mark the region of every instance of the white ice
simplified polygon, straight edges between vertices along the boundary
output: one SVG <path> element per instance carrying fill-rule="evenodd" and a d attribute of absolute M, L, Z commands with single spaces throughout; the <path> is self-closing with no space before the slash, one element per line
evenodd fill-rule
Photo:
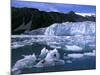
<path fill-rule="evenodd" d="M 68 54 L 68 57 L 73 58 L 82 58 L 84 55 L 80 53 L 74 53 L 72 54 Z"/>
<path fill-rule="evenodd" d="M 96 51 L 94 50 L 91 52 L 84 53 L 85 56 L 96 56 Z"/>
<path fill-rule="evenodd" d="M 82 51 L 82 48 L 76 45 L 65 45 L 67 51 Z"/>
<path fill-rule="evenodd" d="M 34 55 L 28 55 L 23 57 L 25 58 L 18 60 L 12 68 L 12 73 L 15 74 L 16 74 L 17 71 L 17 73 L 21 72 L 22 69 L 27 68 L 32 68 L 34 65 L 37 58 L 36 57 L 34 53 L 32 54 Z"/>
<path fill-rule="evenodd" d="M 40 56 L 39 54 L 39 58 L 40 60 L 45 58 L 49 51 L 47 51 L 49 50 L 44 47 L 41 51 Z"/>

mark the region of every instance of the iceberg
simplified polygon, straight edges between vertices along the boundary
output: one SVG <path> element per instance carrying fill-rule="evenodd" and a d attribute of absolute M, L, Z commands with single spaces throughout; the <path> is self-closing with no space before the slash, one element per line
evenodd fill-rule
<path fill-rule="evenodd" d="M 46 67 L 60 65 L 64 65 L 65 63 L 65 61 L 61 59 L 60 58 L 60 54 L 57 49 L 52 49 L 54 50 L 50 50 L 44 59 L 39 61 L 34 67 L 38 67 L 36 68 L 42 67 Z M 44 49 L 45 49 L 45 48 L 44 47 Z"/>
<path fill-rule="evenodd" d="M 47 48 L 46 50 L 45 46 L 41 51 L 40 56 L 39 54 L 39 59 L 44 59 L 48 53 L 49 52 Z"/>
<path fill-rule="evenodd" d="M 60 55 L 57 49 L 54 49 L 50 51 L 49 52 L 46 57 L 45 60 L 54 60 L 55 61 L 59 59 L 60 57 Z"/>

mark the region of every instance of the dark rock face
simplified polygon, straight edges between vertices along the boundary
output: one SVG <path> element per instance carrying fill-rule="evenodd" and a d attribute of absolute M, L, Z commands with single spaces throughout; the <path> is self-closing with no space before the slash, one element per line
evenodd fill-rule
<path fill-rule="evenodd" d="M 22 34 L 31 35 L 44 35 L 44 33 L 46 29 L 47 28 L 37 28 L 39 29 L 35 29 L 31 31 L 26 31 Z"/>
<path fill-rule="evenodd" d="M 95 16 L 88 16 L 84 17 L 80 15 L 75 14 L 73 11 L 69 11 L 71 12 L 64 14 L 66 13 L 55 12 L 51 12 L 39 11 L 38 9 L 32 8 L 18 8 L 12 7 L 11 14 L 11 21 L 12 25 L 11 26 L 12 34 L 20 34 L 26 31 L 30 31 L 35 29 L 47 27 L 54 23 L 70 22 L 75 22 L 90 21 L 95 21 Z"/>

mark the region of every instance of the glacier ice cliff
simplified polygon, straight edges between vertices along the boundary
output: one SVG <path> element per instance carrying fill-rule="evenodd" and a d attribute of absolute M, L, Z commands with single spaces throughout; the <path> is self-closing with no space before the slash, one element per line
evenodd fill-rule
<path fill-rule="evenodd" d="M 44 34 L 50 36 L 55 36 L 53 35 L 58 36 L 64 36 L 77 35 L 95 35 L 95 22 L 87 21 L 83 21 L 85 22 L 69 22 L 61 23 L 57 23 L 53 24 L 47 28 Z"/>

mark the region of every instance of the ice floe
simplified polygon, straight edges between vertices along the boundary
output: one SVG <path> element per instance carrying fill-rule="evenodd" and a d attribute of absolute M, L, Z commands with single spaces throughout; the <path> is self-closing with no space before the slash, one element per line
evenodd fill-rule
<path fill-rule="evenodd" d="M 74 53 L 72 54 L 68 54 L 68 57 L 73 58 L 82 58 L 84 55 L 80 53 Z"/>
<path fill-rule="evenodd" d="M 96 51 L 94 49 L 93 52 L 90 52 L 84 53 L 84 55 L 89 56 L 96 56 Z"/>
<path fill-rule="evenodd" d="M 82 48 L 76 45 L 65 45 L 66 50 L 69 51 L 82 51 Z"/>

